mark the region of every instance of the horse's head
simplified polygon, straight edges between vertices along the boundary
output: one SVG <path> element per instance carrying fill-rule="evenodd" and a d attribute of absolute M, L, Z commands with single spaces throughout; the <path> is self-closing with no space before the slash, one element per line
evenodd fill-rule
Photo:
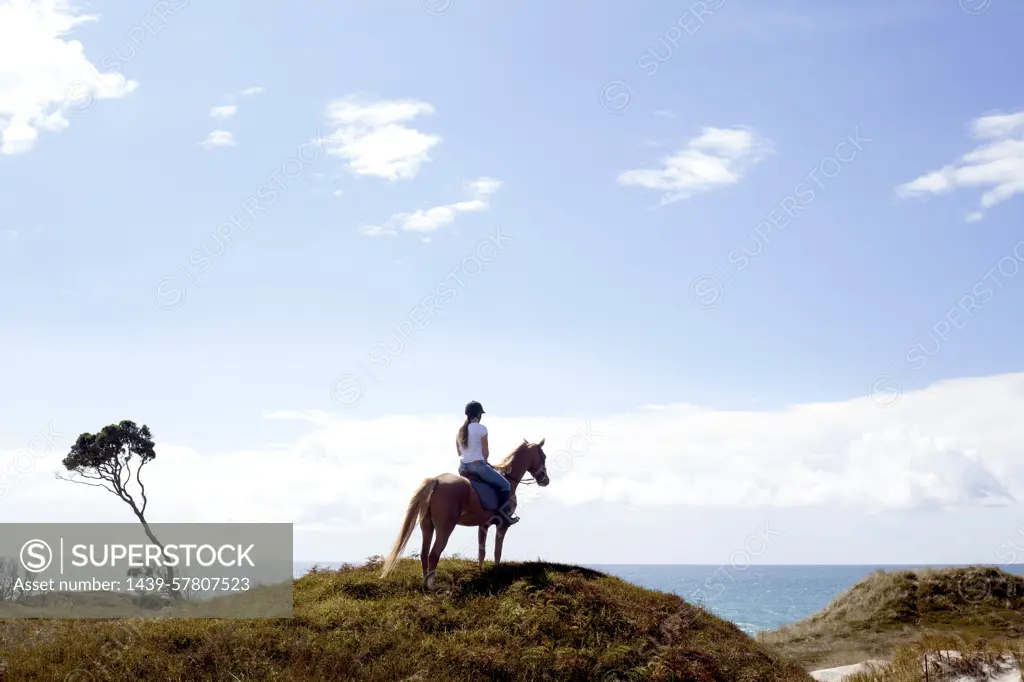
<path fill-rule="evenodd" d="M 520 449 L 526 453 L 526 469 L 532 476 L 540 487 L 546 487 L 550 482 L 546 468 L 546 455 L 542 449 L 546 439 L 542 439 L 539 443 L 531 444 L 524 439 L 524 444 Z"/>

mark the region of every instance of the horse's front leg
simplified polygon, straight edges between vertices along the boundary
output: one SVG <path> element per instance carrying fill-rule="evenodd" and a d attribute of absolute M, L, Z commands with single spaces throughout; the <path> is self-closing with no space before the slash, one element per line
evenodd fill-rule
<path fill-rule="evenodd" d="M 504 538 L 509 526 L 499 525 L 496 531 L 495 547 L 494 554 L 494 560 L 496 565 L 500 563 Z"/>
<path fill-rule="evenodd" d="M 478 529 L 478 566 L 482 568 L 485 560 L 486 552 L 486 541 L 489 527 L 486 525 L 481 525 Z"/>

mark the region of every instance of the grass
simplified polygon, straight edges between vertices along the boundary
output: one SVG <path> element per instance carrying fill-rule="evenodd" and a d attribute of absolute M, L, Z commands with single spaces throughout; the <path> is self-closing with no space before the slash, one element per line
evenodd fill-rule
<path fill-rule="evenodd" d="M 197 618 L 215 618 L 229 615 L 233 617 L 262 618 L 269 616 L 279 616 L 287 613 L 293 597 L 293 585 L 289 583 L 254 587 L 242 595 L 232 597 L 222 596 L 207 600 L 181 602 L 158 610 L 140 607 L 132 594 L 105 592 L 55 592 L 33 595 L 22 603 L 0 603 L 0 620 L 7 618 L 78 618 L 99 619 L 192 617 Z"/>
<path fill-rule="evenodd" d="M 951 635 L 963 641 L 1014 640 L 1024 637 L 1024 578 L 995 568 L 977 567 L 914 571 L 876 572 L 837 597 L 826 609 L 803 621 L 758 635 L 758 642 L 777 649 L 809 669 L 838 666 L 870 659 L 888 658 L 897 654 L 901 647 L 916 647 Z"/>
<path fill-rule="evenodd" d="M 379 561 L 335 571 L 313 570 L 294 584 L 295 616 L 291 619 L 243 620 L 203 619 L 55 620 L 0 620 L 0 652 L 10 680 L 114 679 L 129 682 L 147 680 L 198 681 L 227 680 L 384 681 L 571 680 L 575 681 L 810 682 L 806 673 L 769 648 L 754 641 L 736 627 L 671 594 L 647 590 L 585 568 L 541 562 L 509 563 L 478 569 L 474 561 L 444 560 L 438 568 L 439 591 L 427 595 L 422 591 L 419 561 L 404 560 L 388 580 L 378 579 Z"/>

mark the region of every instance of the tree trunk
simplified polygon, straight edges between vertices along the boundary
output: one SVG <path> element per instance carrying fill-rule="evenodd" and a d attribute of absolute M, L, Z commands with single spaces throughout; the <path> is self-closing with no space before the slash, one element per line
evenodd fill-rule
<path fill-rule="evenodd" d="M 168 592 L 172 598 L 176 600 L 181 599 L 180 591 L 176 589 L 174 582 L 174 572 L 173 568 L 169 566 L 165 566 Z M 164 545 L 155 537 L 143 515 L 136 508 L 135 512 L 143 526 L 145 532 L 149 539 L 155 544 L 160 547 L 162 554 L 164 551 Z"/>

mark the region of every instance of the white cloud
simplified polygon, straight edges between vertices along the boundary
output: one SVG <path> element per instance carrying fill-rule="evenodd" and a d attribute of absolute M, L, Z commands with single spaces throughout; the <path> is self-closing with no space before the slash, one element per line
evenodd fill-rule
<path fill-rule="evenodd" d="M 229 119 L 235 115 L 237 111 L 237 105 L 222 105 L 220 106 L 216 106 L 211 109 L 209 114 L 211 118 L 224 119 Z"/>
<path fill-rule="evenodd" d="M 503 181 L 487 177 L 481 177 L 466 184 L 468 187 L 477 197 L 485 198 L 494 193 L 504 185 Z"/>
<path fill-rule="evenodd" d="M 396 236 L 398 232 L 393 229 L 382 226 L 369 225 L 365 225 L 360 228 L 361 233 L 366 236 L 372 237 L 389 236 Z"/>
<path fill-rule="evenodd" d="M 98 20 L 98 16 L 81 14 L 68 0 L 0 0 L 0 154 L 25 153 L 33 148 L 41 131 L 55 132 L 71 126 L 65 113 L 89 109 L 97 100 L 122 98 L 139 85 L 118 73 L 102 73 L 85 57 L 82 43 L 64 38 L 76 28 L 85 23 Z"/>
<path fill-rule="evenodd" d="M 465 184 L 472 197 L 468 200 L 416 211 L 412 213 L 399 213 L 394 215 L 382 226 L 369 226 L 363 228 L 363 233 L 368 236 L 396 235 L 398 231 L 430 233 L 454 222 L 459 213 L 486 211 L 490 205 L 489 198 L 505 183 L 494 178 L 482 177 Z"/>
<path fill-rule="evenodd" d="M 984 116 L 971 122 L 970 135 L 975 139 L 983 141 L 978 147 L 964 155 L 959 161 L 923 175 L 912 181 L 899 186 L 896 191 L 898 197 L 907 198 L 936 194 L 943 194 L 962 187 L 987 188 L 980 198 L 978 210 L 972 212 L 965 217 L 966 222 L 973 223 L 983 219 L 987 210 L 1017 194 L 1024 193 L 1024 111 L 1013 114 Z"/>
<path fill-rule="evenodd" d="M 226 120 L 234 117 L 238 109 L 237 105 L 233 104 L 213 106 L 208 114 L 212 118 Z M 234 94 L 240 97 L 255 95 L 263 92 L 264 88 L 256 86 L 244 89 Z M 226 96 L 229 100 L 234 96 L 230 94 Z"/>
<path fill-rule="evenodd" d="M 200 142 L 200 145 L 207 149 L 212 149 L 217 147 L 236 146 L 233 135 L 230 131 L 220 130 L 214 130 L 208 134 L 207 138 Z"/>
<path fill-rule="evenodd" d="M 3 234 L 7 237 L 11 239 L 17 239 L 19 236 L 19 231 L 12 229 L 4 229 Z"/>
<path fill-rule="evenodd" d="M 663 191 L 662 205 L 685 199 L 714 188 L 737 183 L 749 168 L 762 160 L 771 150 L 770 142 L 758 136 L 754 131 L 744 128 L 729 129 L 708 127 L 703 129 L 701 135 L 690 140 L 678 153 L 661 158 L 662 168 L 628 170 L 618 175 L 618 184 L 625 186 L 636 186 Z"/>
<path fill-rule="evenodd" d="M 549 502 L 569 506 L 590 502 L 654 509 L 673 507 L 730 508 L 819 508 L 855 512 L 994 505 L 1024 499 L 1024 462 L 1019 455 L 1024 436 L 1024 373 L 943 382 L 919 391 L 905 392 L 897 404 L 885 410 L 866 398 L 838 402 L 797 405 L 781 411 L 725 411 L 691 405 L 648 406 L 630 412 L 581 418 L 488 416 L 492 452 L 499 456 L 512 450 L 524 436 L 537 442 L 544 437 L 552 485 L 540 492 L 536 487 L 520 489 L 523 500 L 542 494 Z M 261 450 L 224 452 L 160 443 L 148 476 L 147 491 L 161 517 L 177 521 L 294 520 L 300 524 L 329 520 L 327 514 L 361 518 L 390 538 L 397 518 L 416 486 L 424 477 L 455 470 L 450 442 L 461 421 L 458 415 L 392 415 L 358 421 L 326 412 L 278 411 L 264 415 L 266 419 L 297 420 L 307 431 L 283 451 L 278 442 Z M 98 513 L 122 516 L 127 513 L 111 496 L 97 513 L 100 492 L 52 480 L 56 460 L 37 460 L 30 472 L 19 466 L 18 482 L 3 501 L 11 518 L 41 521 L 44 516 L 98 519 Z M 17 454 L 0 452 L 0 469 Z"/>
<path fill-rule="evenodd" d="M 332 192 L 332 196 L 336 197 L 340 197 L 344 195 L 344 191 L 341 189 L 337 189 L 333 191 Z"/>
<path fill-rule="evenodd" d="M 326 109 L 326 124 L 335 129 L 324 140 L 330 154 L 342 157 L 350 171 L 356 174 L 393 180 L 414 178 L 424 163 L 430 161 L 429 151 L 442 141 L 440 136 L 423 133 L 406 125 L 416 117 L 436 113 L 429 103 L 413 100 L 387 100 L 372 102 L 353 96 L 330 102 Z"/>

